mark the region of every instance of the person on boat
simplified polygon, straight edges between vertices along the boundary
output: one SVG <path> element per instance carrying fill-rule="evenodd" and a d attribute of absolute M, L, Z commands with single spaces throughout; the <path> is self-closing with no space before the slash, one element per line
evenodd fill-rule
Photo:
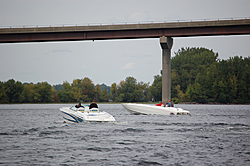
<path fill-rule="evenodd" d="M 171 107 L 171 101 L 169 99 L 168 102 L 167 106 L 170 107 Z"/>
<path fill-rule="evenodd" d="M 77 108 L 83 107 L 80 102 L 76 105 L 74 106 Z"/>
<path fill-rule="evenodd" d="M 159 104 L 155 104 L 155 106 L 162 106 L 163 104 L 161 101 Z"/>
<path fill-rule="evenodd" d="M 89 107 L 89 109 L 94 108 L 98 108 L 98 107 L 94 100 L 93 100 Z"/>

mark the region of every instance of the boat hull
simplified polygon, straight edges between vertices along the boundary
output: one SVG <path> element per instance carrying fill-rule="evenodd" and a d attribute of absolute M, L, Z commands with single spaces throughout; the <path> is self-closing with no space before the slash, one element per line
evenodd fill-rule
<path fill-rule="evenodd" d="M 128 111 L 133 114 L 137 114 L 152 115 L 189 115 L 190 113 L 191 112 L 181 109 L 183 108 L 168 107 L 154 106 L 143 104 L 126 103 L 121 105 Z"/>
<path fill-rule="evenodd" d="M 68 121 L 66 122 L 80 123 L 85 121 L 102 122 L 114 122 L 115 120 L 115 118 L 113 116 L 106 112 L 97 110 L 95 111 L 87 110 L 89 111 L 78 111 L 72 110 L 68 107 L 61 107 L 60 110 L 63 116 L 64 120 Z"/>

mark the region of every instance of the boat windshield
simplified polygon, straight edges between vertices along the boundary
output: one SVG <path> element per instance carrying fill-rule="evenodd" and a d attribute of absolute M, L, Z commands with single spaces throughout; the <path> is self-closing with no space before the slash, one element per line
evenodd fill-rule
<path fill-rule="evenodd" d="M 77 108 L 74 106 L 73 105 L 70 109 L 75 111 L 79 111 L 84 112 L 85 107 L 84 109 L 84 107 Z"/>
<path fill-rule="evenodd" d="M 73 106 L 69 109 L 76 111 L 77 111 L 77 108 L 74 106 Z"/>

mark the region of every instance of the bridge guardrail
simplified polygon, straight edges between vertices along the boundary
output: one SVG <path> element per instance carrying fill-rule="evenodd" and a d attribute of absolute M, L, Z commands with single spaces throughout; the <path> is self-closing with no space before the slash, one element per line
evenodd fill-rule
<path fill-rule="evenodd" d="M 0 26 L 0 29 L 13 28 L 39 28 L 56 27 L 70 27 L 87 26 L 97 26 L 114 25 L 122 25 L 145 24 L 162 23 L 170 23 L 187 22 L 200 22 L 204 21 L 204 22 L 208 21 L 212 21 L 235 20 L 239 20 L 250 19 L 250 17 L 236 17 L 234 18 L 217 18 L 203 19 L 199 19 L 177 20 L 159 21 L 151 21 L 133 22 L 128 22 L 114 23 L 108 24 L 110 23 L 100 23 L 82 24 L 64 24 L 46 25 L 23 25 L 5 26 Z"/>

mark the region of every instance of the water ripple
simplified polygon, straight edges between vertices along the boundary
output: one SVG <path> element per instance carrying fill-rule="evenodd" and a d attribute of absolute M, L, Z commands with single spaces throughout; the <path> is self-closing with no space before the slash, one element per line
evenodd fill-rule
<path fill-rule="evenodd" d="M 42 105 L 8 105 L 0 106 L 1 119 L 0 124 L 0 165 L 250 165 L 250 110 L 249 106 L 232 106 L 178 105 L 192 113 L 192 116 L 186 116 L 132 115 L 128 112 L 119 104 L 110 104 L 100 105 L 101 109 L 115 116 L 117 122 L 111 123 L 84 122 L 80 124 L 64 123 L 61 115 L 59 109 L 62 105 L 54 104 Z"/>

